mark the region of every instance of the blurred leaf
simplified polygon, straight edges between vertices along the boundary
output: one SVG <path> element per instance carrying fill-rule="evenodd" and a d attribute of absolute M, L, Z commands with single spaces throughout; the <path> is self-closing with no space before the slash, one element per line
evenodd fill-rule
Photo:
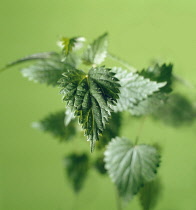
<path fill-rule="evenodd" d="M 2 69 L 0 71 L 5 70 L 5 69 L 13 66 L 27 61 L 38 60 L 47 59 L 53 56 L 57 56 L 58 54 L 54 52 L 41 52 L 43 53 L 38 53 L 30 55 L 27 56 L 19 59 L 10 63 L 9 63 Z"/>
<path fill-rule="evenodd" d="M 76 55 L 78 54 L 73 53 L 69 53 L 69 55 L 68 55 L 64 58 L 64 62 L 67 64 L 71 65 L 72 67 L 77 68 L 81 62 L 81 60 L 80 56 Z"/>
<path fill-rule="evenodd" d="M 155 119 L 163 120 L 167 125 L 180 126 L 193 123 L 196 118 L 196 110 L 188 99 L 184 96 L 180 94 L 174 94 L 170 95 L 166 103 L 160 107 L 159 108 L 153 115 Z"/>
<path fill-rule="evenodd" d="M 74 50 L 80 49 L 83 45 L 83 43 L 85 40 L 85 38 L 83 37 L 76 37 L 72 38 L 62 37 L 57 43 L 61 49 L 62 49 L 64 54 L 67 55 L 73 51 Z"/>
<path fill-rule="evenodd" d="M 102 63 L 107 55 L 107 50 L 108 44 L 107 35 L 108 37 L 107 33 L 106 33 L 102 35 L 95 40 L 94 41 L 94 42 L 89 45 L 88 46 L 84 53 L 83 58 L 84 63 L 88 65 L 92 65 L 94 64 L 98 65 Z"/>
<path fill-rule="evenodd" d="M 33 127 L 41 130 L 45 132 L 47 132 L 51 134 L 55 137 L 60 139 L 61 141 L 65 141 L 69 140 L 75 136 L 76 132 L 75 126 L 75 122 L 73 121 L 71 121 L 66 127 L 64 123 L 65 116 L 65 112 L 64 111 L 60 111 L 55 113 L 54 113 L 47 116 L 45 118 L 38 122 L 33 123 Z"/>
<path fill-rule="evenodd" d="M 89 169 L 89 159 L 88 155 L 84 153 L 82 154 L 77 154 L 73 153 L 68 156 L 65 157 L 65 168 L 67 176 L 76 194 L 77 193 L 82 189 L 82 188 L 87 177 Z"/>
<path fill-rule="evenodd" d="M 164 106 L 167 99 L 167 96 L 165 94 L 161 93 L 154 93 L 153 95 L 141 101 L 137 104 L 133 104 L 135 105 L 131 108 L 131 114 L 137 116 L 143 115 L 147 115 L 152 114 L 156 112 L 162 107 Z"/>
<path fill-rule="evenodd" d="M 58 85 L 57 81 L 62 77 L 62 73 L 68 71 L 68 69 L 72 69 L 72 67 L 70 65 L 66 64 L 61 61 L 61 57 L 58 55 L 54 55 L 56 56 L 51 56 L 51 57 L 47 59 L 41 60 L 36 63 L 21 70 L 22 73 L 24 77 L 26 77 L 30 80 L 41 83 L 44 83 L 48 85 L 56 86 Z"/>
<path fill-rule="evenodd" d="M 104 155 L 100 156 L 95 160 L 94 165 L 96 169 L 100 174 L 104 175 L 108 172 L 107 171 L 105 168 L 104 156 L 102 156 Z"/>
<path fill-rule="evenodd" d="M 124 138 L 117 137 L 111 141 L 108 146 L 105 152 L 105 156 L 106 168 L 112 180 L 116 185 L 120 196 L 126 201 L 130 200 L 134 195 L 138 193 L 141 187 L 147 182 L 152 181 L 155 177 L 156 171 L 160 161 L 160 157 L 157 151 L 154 147 L 147 145 L 135 145 L 128 140 Z"/>
<path fill-rule="evenodd" d="M 118 101 L 117 106 L 113 108 L 116 111 L 120 111 L 129 110 L 131 113 L 133 108 L 141 101 L 147 98 L 155 92 L 159 90 L 161 88 L 166 84 L 165 82 L 161 83 L 154 82 L 144 78 L 144 77 L 137 74 L 138 73 L 127 72 L 127 71 L 120 68 L 115 67 L 111 69 L 113 70 L 112 71 L 116 73 L 116 77 L 120 80 L 120 86 L 121 84 L 120 91 L 120 97 Z"/>
<path fill-rule="evenodd" d="M 99 139 L 99 134 L 103 133 L 103 131 L 112 111 L 111 105 L 115 105 L 118 97 L 119 90 L 119 86 L 118 81 L 114 76 L 115 74 L 111 72 L 111 70 L 104 67 L 98 67 L 96 68 L 91 68 L 87 74 L 80 70 L 75 69 L 71 69 L 64 73 L 63 76 L 59 82 L 62 89 L 60 93 L 64 95 L 63 100 L 67 102 L 68 107 L 70 107 L 75 116 L 79 116 L 79 122 L 84 130 L 87 137 L 91 144 L 91 151 L 93 150 L 95 141 Z"/>
<path fill-rule="evenodd" d="M 162 188 L 159 177 L 158 179 L 157 177 L 156 179 L 152 181 L 145 184 L 143 188 L 141 188 L 140 193 L 140 202 L 143 210 L 150 210 L 155 209 L 157 203 L 160 197 L 162 190 Z"/>
<path fill-rule="evenodd" d="M 162 82 L 167 82 L 167 84 L 163 87 L 160 88 L 160 90 L 164 93 L 168 93 L 172 91 L 172 73 L 173 65 L 171 64 L 164 64 L 160 65 L 158 64 L 153 65 L 155 66 L 150 67 L 139 72 L 140 75 L 146 78 L 148 78 L 152 81 L 155 81 L 159 83 Z"/>
<path fill-rule="evenodd" d="M 106 126 L 105 130 L 104 130 L 102 135 L 99 140 L 96 144 L 96 147 L 101 150 L 101 149 L 105 148 L 105 146 L 112 140 L 110 139 L 117 137 L 115 136 L 119 136 L 121 127 L 122 117 L 122 112 L 112 112 L 111 115 L 111 117 L 106 125 Z"/>

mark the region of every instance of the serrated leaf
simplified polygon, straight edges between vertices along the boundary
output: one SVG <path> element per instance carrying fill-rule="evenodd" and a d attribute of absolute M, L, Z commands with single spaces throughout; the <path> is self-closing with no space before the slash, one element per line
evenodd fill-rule
<path fill-rule="evenodd" d="M 108 36 L 106 32 L 105 34 L 104 34 L 96 39 L 94 42 L 89 45 L 84 53 L 83 58 L 84 63 L 88 65 L 92 65 L 94 64 L 98 65 L 102 63 L 104 60 L 107 54 L 107 50 L 108 44 L 107 36 Z"/>
<path fill-rule="evenodd" d="M 115 184 L 118 190 L 119 194 L 123 199 L 127 201 L 131 199 L 134 195 L 138 193 L 141 187 L 147 182 L 152 181 L 155 177 L 156 172 L 160 161 L 160 157 L 157 151 L 154 147 L 147 145 L 135 145 L 128 140 L 124 138 L 115 137 L 109 144 L 105 152 L 105 156 L 106 168 L 112 180 Z"/>
<path fill-rule="evenodd" d="M 168 93 L 172 91 L 172 86 L 171 88 L 172 82 L 172 73 L 173 65 L 171 64 L 166 64 L 158 65 L 160 64 L 155 64 L 155 65 L 150 67 L 146 69 L 144 69 L 140 72 L 138 73 L 142 76 L 146 78 L 148 78 L 152 81 L 155 81 L 159 83 L 162 82 L 167 82 L 167 84 L 163 87 L 160 90 L 164 93 Z"/>
<path fill-rule="evenodd" d="M 112 111 L 111 105 L 115 105 L 117 100 L 119 91 L 119 87 L 118 80 L 113 76 L 115 75 L 111 70 L 104 67 L 99 67 L 95 68 L 91 68 L 87 74 L 80 70 L 75 69 L 71 69 L 64 73 L 62 78 L 59 81 L 61 89 L 60 93 L 63 94 L 63 100 L 67 102 L 67 105 L 71 108 L 75 115 L 79 117 L 79 122 L 84 130 L 87 137 L 91 144 L 91 152 L 94 146 L 94 142 L 99 139 L 99 134 L 103 133 L 103 131 Z"/>
<path fill-rule="evenodd" d="M 73 51 L 74 50 L 80 49 L 83 45 L 83 43 L 85 40 L 85 38 L 83 37 L 76 37 L 72 38 L 62 37 L 57 43 L 59 46 L 60 47 L 62 48 L 64 54 L 67 55 Z"/>
<path fill-rule="evenodd" d="M 71 68 L 72 68 L 70 65 L 65 63 L 61 61 L 61 58 L 58 54 L 47 59 L 41 60 L 36 63 L 21 70 L 23 76 L 28 78 L 30 80 L 41 83 L 44 83 L 48 85 L 56 86 L 58 85 L 57 81 L 62 77 L 62 73 L 66 71 Z"/>
<path fill-rule="evenodd" d="M 132 72 L 127 72 L 127 71 L 120 68 L 114 67 L 113 66 L 112 71 L 116 73 L 116 77 L 120 80 L 121 89 L 120 87 L 120 94 L 119 99 L 117 105 L 114 109 L 116 112 L 119 111 L 123 111 L 127 110 L 131 111 L 132 108 L 141 101 L 145 99 L 161 88 L 166 84 L 165 82 L 161 83 L 158 83 L 154 81 L 150 81 L 149 79 L 145 79 L 144 77 Z"/>
<path fill-rule="evenodd" d="M 87 177 L 89 168 L 89 158 L 87 154 L 86 153 L 80 154 L 72 153 L 74 154 L 71 154 L 64 159 L 65 165 L 65 170 L 68 178 L 74 189 L 75 193 L 78 193 L 82 188 Z"/>
<path fill-rule="evenodd" d="M 45 118 L 38 122 L 34 122 L 32 126 L 35 128 L 36 128 L 45 132 L 47 132 L 51 134 L 55 137 L 59 139 L 61 140 L 59 141 L 67 141 L 71 139 L 76 134 L 75 123 L 74 121 L 69 122 L 69 123 L 66 127 L 64 123 L 65 116 L 65 112 L 63 111 L 58 111 L 60 112 L 53 113 L 45 117 Z"/>
<path fill-rule="evenodd" d="M 162 188 L 159 177 L 158 179 L 157 177 L 156 179 L 150 182 L 146 183 L 142 189 L 140 191 L 140 202 L 143 210 L 150 210 L 155 209 L 157 203 L 160 197 L 162 190 Z"/>

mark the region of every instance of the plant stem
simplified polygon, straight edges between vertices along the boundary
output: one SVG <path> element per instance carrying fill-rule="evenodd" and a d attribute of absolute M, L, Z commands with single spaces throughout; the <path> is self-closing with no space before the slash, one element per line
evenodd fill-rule
<path fill-rule="evenodd" d="M 142 119 L 140 124 L 139 127 L 136 137 L 135 144 L 139 143 L 138 142 L 143 129 L 145 120 L 146 118 L 146 117 L 145 115 Z"/>
<path fill-rule="evenodd" d="M 189 88 L 194 89 L 195 87 L 195 85 L 194 85 L 188 81 L 176 75 L 173 75 L 173 78 L 185 86 Z"/>
<path fill-rule="evenodd" d="M 76 194 L 75 197 L 74 201 L 72 205 L 72 210 L 76 210 L 77 208 L 78 194 Z"/>
<path fill-rule="evenodd" d="M 117 190 L 116 188 L 115 192 L 116 190 L 116 200 L 117 210 L 122 210 L 123 209 L 122 206 L 121 199 Z"/>
<path fill-rule="evenodd" d="M 136 69 L 129 64 L 129 63 L 114 55 L 110 53 L 108 53 L 108 57 L 113 60 L 116 61 L 121 64 L 129 70 L 133 72 L 136 72 Z"/>

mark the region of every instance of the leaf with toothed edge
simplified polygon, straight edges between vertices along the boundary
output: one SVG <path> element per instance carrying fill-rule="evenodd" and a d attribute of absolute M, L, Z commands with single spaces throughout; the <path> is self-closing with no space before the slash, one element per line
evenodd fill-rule
<path fill-rule="evenodd" d="M 87 74 L 83 71 L 71 68 L 63 74 L 63 77 L 59 81 L 61 89 L 60 93 L 63 94 L 63 100 L 67 102 L 67 106 L 70 107 L 75 116 L 78 116 L 79 122 L 84 130 L 86 136 L 91 145 L 91 151 L 93 151 L 95 141 L 99 139 L 99 134 L 102 134 L 106 124 L 108 121 L 112 111 L 112 107 L 116 104 L 118 98 L 119 90 L 120 84 L 119 86 L 118 80 L 113 72 L 109 69 L 103 66 L 101 67 L 91 68 Z"/>
<path fill-rule="evenodd" d="M 105 157 L 104 159 L 106 164 L 105 166 L 112 180 L 115 184 L 118 190 L 119 194 L 125 201 L 129 201 L 134 195 L 138 193 L 141 187 L 147 182 L 152 181 L 155 177 L 158 165 L 160 161 L 160 157 L 155 147 L 148 145 L 140 144 L 142 145 L 135 145 L 125 138 L 117 137 L 111 141 L 108 146 L 105 152 Z"/>
<path fill-rule="evenodd" d="M 119 79 L 121 87 L 120 88 L 120 92 L 119 99 L 117 105 L 114 109 L 117 113 L 119 111 L 123 111 L 127 110 L 131 112 L 132 109 L 141 101 L 147 98 L 162 87 L 166 85 L 166 82 L 158 83 L 154 81 L 150 81 L 149 79 L 145 79 L 144 77 L 139 75 L 139 74 L 131 72 L 127 72 L 127 71 L 117 67 L 112 67 L 112 71 L 116 73 L 116 77 Z"/>

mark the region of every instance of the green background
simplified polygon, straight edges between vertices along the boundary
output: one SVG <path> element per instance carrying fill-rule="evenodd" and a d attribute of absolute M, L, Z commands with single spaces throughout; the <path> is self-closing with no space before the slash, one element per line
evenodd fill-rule
<path fill-rule="evenodd" d="M 123 0 L 119 1 L 111 0 L 36 0 L 32 1 L 26 0 L 0 0 L 0 67 L 8 62 L 32 53 L 46 51 L 57 50 L 56 41 L 61 35 L 70 37 L 80 35 L 84 36 L 90 41 L 106 31 L 110 34 L 110 51 L 126 60 L 132 65 L 139 69 L 147 66 L 152 59 L 173 62 L 175 73 L 196 84 L 196 26 L 196 0 Z M 67 145 L 61 144 L 51 137 L 31 128 L 30 124 L 51 112 L 62 109 L 64 105 L 59 94 L 59 90 L 33 83 L 22 77 L 18 71 L 19 67 L 15 67 L 0 74 L 0 210 L 69 210 L 116 209 L 115 193 L 113 185 L 107 177 L 103 178 L 93 170 L 81 193 L 76 197 L 65 178 L 62 159 L 69 151 L 84 148 L 88 151 L 89 145 L 84 138 L 78 139 L 75 144 L 70 143 Z M 163 191 L 159 202 L 155 210 L 196 210 L 196 136 L 195 125 L 181 128 L 170 128 L 159 122 L 154 122 L 147 118 L 141 137 L 141 141 L 146 143 L 159 142 L 163 149 L 162 165 L 158 173 L 162 180 Z M 129 124 L 125 123 L 124 135 L 130 138 L 134 138 L 139 126 L 138 122 L 131 121 Z M 137 197 L 135 198 L 126 209 L 140 210 Z M 181 91 L 190 92 L 182 86 Z M 195 100 L 195 94 L 191 94 Z"/>

